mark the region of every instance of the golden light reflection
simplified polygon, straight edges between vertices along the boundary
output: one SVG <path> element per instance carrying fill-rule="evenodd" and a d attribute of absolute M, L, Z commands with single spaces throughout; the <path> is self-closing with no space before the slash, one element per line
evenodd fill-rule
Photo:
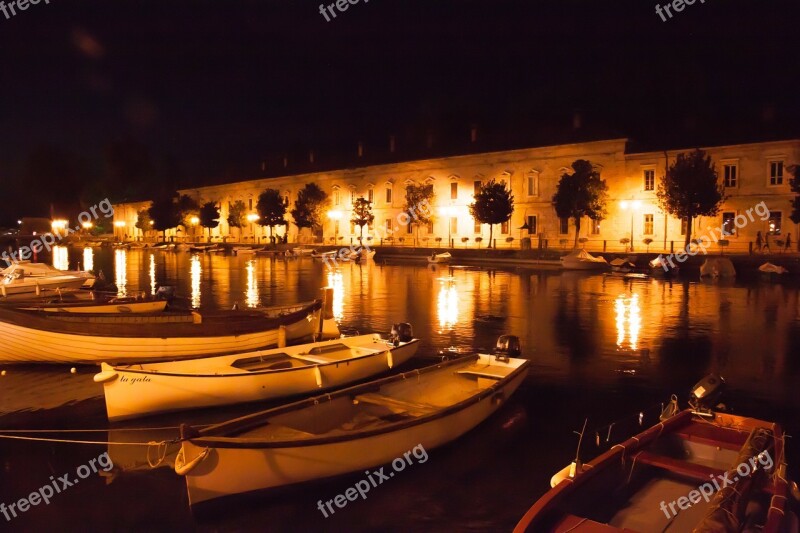
<path fill-rule="evenodd" d="M 117 249 L 115 252 L 115 282 L 118 292 L 118 296 L 122 297 L 127 296 L 127 262 L 126 251 L 123 249 Z"/>
<path fill-rule="evenodd" d="M 619 295 L 615 301 L 617 336 L 617 344 L 618 348 L 629 348 L 632 350 L 637 350 L 639 334 L 641 329 L 641 309 L 639 303 L 639 298 L 637 294 L 633 294 L 629 296 Z M 628 340 L 626 344 L 626 337 Z"/>
<path fill-rule="evenodd" d="M 337 322 L 341 321 L 343 317 L 344 301 L 344 287 L 342 273 L 338 270 L 328 270 L 327 277 L 328 286 L 333 288 L 333 312 L 334 318 Z"/>
<path fill-rule="evenodd" d="M 150 285 L 151 295 L 155 295 L 157 290 L 156 284 L 155 267 L 156 266 L 155 261 L 155 255 L 151 253 L 149 260 L 149 271 Z"/>
<path fill-rule="evenodd" d="M 192 255 L 190 260 L 191 288 L 191 304 L 193 308 L 199 308 L 201 303 L 201 279 L 202 269 L 200 261 L 200 257 L 196 254 Z"/>
<path fill-rule="evenodd" d="M 450 330 L 454 328 L 458 320 L 459 302 L 454 280 L 449 278 L 440 278 L 440 286 L 438 294 L 438 301 L 437 305 L 440 329 L 439 334 L 446 330 Z"/>
<path fill-rule="evenodd" d="M 256 261 L 251 259 L 246 264 L 247 279 L 246 302 L 246 306 L 253 308 L 258 307 L 260 301 L 259 294 L 258 283 L 256 275 Z"/>
<path fill-rule="evenodd" d="M 53 267 L 60 270 L 69 270 L 68 248 L 64 246 L 55 246 L 53 249 Z"/>
<path fill-rule="evenodd" d="M 94 270 L 94 266 L 93 262 L 94 256 L 94 252 L 93 248 L 89 247 L 85 247 L 83 250 L 83 270 L 90 271 Z"/>

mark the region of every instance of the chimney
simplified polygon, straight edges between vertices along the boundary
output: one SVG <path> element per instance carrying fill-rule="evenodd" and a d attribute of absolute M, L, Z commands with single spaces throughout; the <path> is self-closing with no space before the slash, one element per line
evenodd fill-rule
<path fill-rule="evenodd" d="M 396 139 L 395 135 L 390 135 L 389 140 L 389 149 L 390 153 L 395 153 L 396 147 Z"/>
<path fill-rule="evenodd" d="M 470 141 L 474 144 L 477 140 L 478 133 L 478 129 L 477 125 L 473 124 L 470 128 Z"/>
<path fill-rule="evenodd" d="M 357 154 L 359 158 L 364 156 L 364 143 L 361 141 L 359 141 L 357 147 Z"/>

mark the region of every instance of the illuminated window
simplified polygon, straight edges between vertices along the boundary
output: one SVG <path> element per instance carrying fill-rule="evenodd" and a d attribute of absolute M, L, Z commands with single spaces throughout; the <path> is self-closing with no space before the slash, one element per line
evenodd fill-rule
<path fill-rule="evenodd" d="M 590 219 L 590 234 L 593 235 L 599 235 L 600 233 L 600 222 L 602 222 L 598 219 Z"/>
<path fill-rule="evenodd" d="M 392 219 L 386 219 L 385 222 L 385 227 L 387 235 L 388 237 L 393 232 L 392 221 Z"/>
<path fill-rule="evenodd" d="M 340 194 L 338 190 L 334 191 L 334 196 L 333 201 L 334 199 L 334 205 L 339 206 L 340 204 Z"/>
<path fill-rule="evenodd" d="M 654 214 L 644 214 L 643 227 L 643 235 L 653 235 L 654 231 Z"/>
<path fill-rule="evenodd" d="M 528 230 L 528 235 L 532 235 L 537 233 L 537 216 L 533 215 L 535 216 L 528 216 L 527 218 Z"/>
<path fill-rule="evenodd" d="M 722 212 L 722 224 L 723 236 L 730 236 L 736 234 L 735 221 L 735 213 L 731 212 Z"/>
<path fill-rule="evenodd" d="M 538 173 L 530 173 L 527 178 L 527 196 L 538 196 L 539 192 L 538 190 L 539 186 L 539 177 Z"/>
<path fill-rule="evenodd" d="M 565 235 L 569 233 L 569 218 L 567 217 L 560 217 L 559 220 L 559 233 L 563 235 Z"/>
<path fill-rule="evenodd" d="M 655 170 L 651 169 L 647 169 L 643 171 L 644 183 L 644 191 L 655 191 Z"/>
<path fill-rule="evenodd" d="M 769 211 L 769 219 L 767 220 L 768 228 L 768 233 L 774 235 L 780 235 L 782 227 L 782 212 L 778 211 Z"/>
<path fill-rule="evenodd" d="M 479 234 L 481 233 L 481 224 L 479 221 L 475 220 L 474 223 L 474 233 Z"/>
<path fill-rule="evenodd" d="M 783 161 L 771 161 L 770 164 L 770 185 L 774 186 L 783 184 Z"/>
<path fill-rule="evenodd" d="M 374 202 L 374 190 L 370 188 L 368 191 L 368 198 L 367 198 L 370 203 Z"/>
<path fill-rule="evenodd" d="M 391 187 L 387 187 L 386 190 L 386 202 L 387 204 L 391 204 L 392 202 L 392 189 Z"/>
<path fill-rule="evenodd" d="M 724 182 L 724 186 L 727 188 L 732 188 L 737 187 L 738 183 L 738 166 L 735 164 L 725 164 L 723 168 Z"/>
<path fill-rule="evenodd" d="M 458 218 L 456 217 L 451 217 L 450 220 L 450 230 L 451 234 L 457 234 L 458 232 Z"/>
<path fill-rule="evenodd" d="M 350 200 L 351 204 L 355 204 L 357 197 L 355 190 L 352 190 L 350 196 Z"/>
<path fill-rule="evenodd" d="M 458 184 L 456 183 L 451 183 L 451 200 L 457 200 L 458 198 Z"/>
<path fill-rule="evenodd" d="M 501 223 L 501 234 L 507 235 L 509 232 L 510 224 L 509 226 L 509 221 L 506 221 Z"/>
<path fill-rule="evenodd" d="M 482 185 L 480 180 L 476 180 L 475 182 L 474 180 L 474 195 L 477 196 L 480 192 L 481 187 Z"/>
<path fill-rule="evenodd" d="M 681 230 L 680 234 L 685 236 L 688 228 L 688 221 L 686 218 L 682 218 L 681 221 Z"/>

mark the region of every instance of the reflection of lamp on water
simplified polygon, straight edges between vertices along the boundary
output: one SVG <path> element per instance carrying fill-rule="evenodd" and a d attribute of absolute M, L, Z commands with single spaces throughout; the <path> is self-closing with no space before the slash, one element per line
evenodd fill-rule
<path fill-rule="evenodd" d="M 53 265 L 55 269 L 62 270 L 69 270 L 68 250 L 66 246 L 55 246 L 53 249 Z"/>
<path fill-rule="evenodd" d="M 155 267 L 155 256 L 152 254 L 150 255 L 149 268 L 150 285 L 151 291 L 151 295 L 155 295 L 157 290 L 156 284 Z"/>
<path fill-rule="evenodd" d="M 127 270 L 126 251 L 122 249 L 115 250 L 115 281 L 118 291 L 118 297 L 122 297 L 126 296 L 127 286 L 127 275 L 126 268 Z"/>
<path fill-rule="evenodd" d="M 334 242 L 338 241 L 338 236 L 339 222 L 343 217 L 343 213 L 338 210 L 332 210 L 327 213 L 328 218 L 334 221 L 335 236 Z"/>
<path fill-rule="evenodd" d="M 90 271 L 94 270 L 93 265 L 93 249 L 90 247 L 85 247 L 83 251 L 83 265 L 85 271 Z"/>
<path fill-rule="evenodd" d="M 630 200 L 632 201 L 623 200 L 620 204 L 621 209 L 631 211 L 631 220 L 630 243 L 630 251 L 633 252 L 634 250 L 634 219 L 635 213 L 641 206 L 641 202 L 638 200 Z"/>
<path fill-rule="evenodd" d="M 338 270 L 329 270 L 327 276 L 328 286 L 333 289 L 333 296 L 332 309 L 334 318 L 338 323 L 343 319 L 344 298 L 344 290 L 342 273 Z"/>
<path fill-rule="evenodd" d="M 259 292 L 255 269 L 255 260 L 248 261 L 246 266 L 247 280 L 246 303 L 247 307 L 256 308 L 259 304 Z"/>
<path fill-rule="evenodd" d="M 201 304 L 201 289 L 200 285 L 202 269 L 199 256 L 197 255 L 192 255 L 190 262 L 191 292 L 191 303 L 193 308 L 199 308 Z"/>
<path fill-rule="evenodd" d="M 439 317 L 440 333 L 446 329 L 453 329 L 458 320 L 458 294 L 453 280 L 442 279 L 438 295 L 437 309 Z"/>
<path fill-rule="evenodd" d="M 629 298 L 619 294 L 615 302 L 617 337 L 617 344 L 618 348 L 624 348 L 626 334 L 629 338 L 630 347 L 633 351 L 637 349 L 639 333 L 641 328 L 641 312 L 637 294 L 633 294 Z"/>

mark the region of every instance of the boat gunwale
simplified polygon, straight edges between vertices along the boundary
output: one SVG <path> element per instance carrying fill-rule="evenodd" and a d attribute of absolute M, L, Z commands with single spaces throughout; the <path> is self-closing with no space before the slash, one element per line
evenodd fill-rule
<path fill-rule="evenodd" d="M 186 425 L 181 425 L 181 439 L 201 447 L 250 449 L 281 448 L 296 448 L 323 445 L 350 441 L 390 433 L 431 422 L 457 413 L 492 396 L 505 387 L 520 375 L 527 372 L 530 365 L 530 360 L 520 358 L 522 363 L 505 376 L 498 379 L 488 387 L 478 391 L 463 400 L 421 416 L 388 424 L 378 428 L 367 429 L 346 434 L 324 436 L 306 439 L 280 440 L 249 439 L 236 437 L 217 436 L 212 434 L 246 430 L 258 426 L 260 422 L 269 423 L 265 419 L 318 404 L 322 401 L 329 401 L 343 397 L 355 395 L 365 391 L 374 391 L 386 385 L 450 367 L 462 365 L 470 361 L 480 361 L 480 355 L 471 355 L 465 357 L 439 363 L 426 367 L 331 392 L 234 419 L 198 430 Z M 188 436 L 194 431 L 197 436 Z M 491 357 L 496 356 L 488 354 L 481 354 Z"/>
<path fill-rule="evenodd" d="M 415 338 L 397 347 L 382 349 L 374 352 L 353 357 L 337 361 L 331 361 L 323 363 L 312 363 L 305 366 L 282 369 L 268 369 L 245 373 L 227 374 L 201 374 L 166 372 L 161 372 L 150 370 L 121 369 L 122 365 L 109 365 L 114 371 L 159 376 L 187 378 L 220 378 L 247 377 L 273 373 L 283 373 L 302 370 L 306 370 L 334 365 L 344 364 L 370 357 L 376 357 L 385 354 L 393 349 L 401 348 L 420 342 Z M 209 359 L 219 357 L 228 357 L 236 355 L 245 355 L 253 352 L 251 350 L 238 353 L 226 354 L 170 361 L 159 361 L 152 364 L 173 363 L 185 362 L 196 359 Z M 278 348 L 274 350 L 281 350 L 286 348 Z M 343 339 L 332 339 L 340 341 Z"/>

